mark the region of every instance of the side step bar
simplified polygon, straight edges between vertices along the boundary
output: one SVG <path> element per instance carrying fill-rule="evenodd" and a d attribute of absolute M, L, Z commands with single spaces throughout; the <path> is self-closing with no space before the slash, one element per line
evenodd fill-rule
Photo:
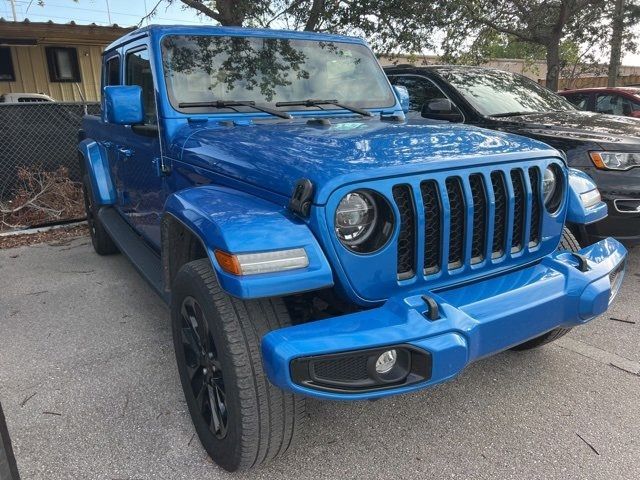
<path fill-rule="evenodd" d="M 98 217 L 111 237 L 122 253 L 126 255 L 136 269 L 164 301 L 169 305 L 170 299 L 170 294 L 164 291 L 161 260 L 159 256 L 133 229 L 113 207 L 102 207 L 98 213 Z"/>

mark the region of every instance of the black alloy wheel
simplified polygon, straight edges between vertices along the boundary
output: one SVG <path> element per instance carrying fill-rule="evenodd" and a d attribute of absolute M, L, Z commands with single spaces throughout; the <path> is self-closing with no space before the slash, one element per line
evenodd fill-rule
<path fill-rule="evenodd" d="M 212 433 L 219 439 L 223 439 L 227 435 L 228 421 L 228 415 L 224 382 L 222 371 L 222 365 L 203 311 L 197 300 L 189 295 L 183 300 L 181 309 L 182 323 L 181 333 L 187 371 L 193 395 L 199 408 L 200 414 Z"/>

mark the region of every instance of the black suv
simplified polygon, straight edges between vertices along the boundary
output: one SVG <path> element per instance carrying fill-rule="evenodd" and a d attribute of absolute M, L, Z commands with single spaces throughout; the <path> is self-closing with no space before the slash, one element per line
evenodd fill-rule
<path fill-rule="evenodd" d="M 578 110 L 565 99 L 521 75 L 490 68 L 459 66 L 395 66 L 384 68 L 392 84 L 406 87 L 410 95 L 410 121 L 425 119 L 458 122 L 520 134 L 541 140 L 565 153 L 571 166 L 586 172 L 595 180 L 609 208 L 609 217 L 576 232 L 583 243 L 611 236 L 632 243 L 640 243 L 640 152 L 640 119 L 600 114 Z"/>

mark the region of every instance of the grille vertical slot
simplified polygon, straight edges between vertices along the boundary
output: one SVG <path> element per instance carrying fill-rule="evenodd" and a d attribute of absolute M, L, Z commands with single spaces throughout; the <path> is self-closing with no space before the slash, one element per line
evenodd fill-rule
<path fill-rule="evenodd" d="M 392 197 L 398 209 L 399 230 L 397 248 L 397 278 L 401 280 L 413 278 L 420 273 L 424 276 L 457 275 L 465 271 L 464 267 L 483 264 L 487 260 L 494 260 L 497 265 L 513 253 L 515 257 L 543 243 L 544 210 L 542 191 L 542 170 L 534 164 L 506 168 L 498 167 L 487 174 L 477 172 L 459 173 L 448 176 L 422 179 L 419 184 L 400 183 L 392 187 Z M 415 208 L 423 209 L 420 213 Z"/>
<path fill-rule="evenodd" d="M 466 216 L 464 196 L 461 183 L 460 178 L 456 177 L 450 177 L 446 179 L 446 187 L 450 208 L 450 225 L 448 265 L 449 269 L 459 268 L 463 264 L 465 232 L 465 214 Z"/>
<path fill-rule="evenodd" d="M 487 196 L 482 175 L 478 174 L 472 174 L 469 179 L 473 203 L 473 230 L 471 254 L 471 260 L 472 264 L 481 262 L 484 258 L 485 246 L 485 242 L 487 231 Z"/>
<path fill-rule="evenodd" d="M 415 207 L 411 187 L 408 185 L 395 185 L 392 190 L 393 197 L 400 213 L 400 230 L 397 245 L 397 273 L 398 279 L 405 279 L 413 277 L 415 273 L 416 233 Z"/>
<path fill-rule="evenodd" d="M 532 198 L 531 219 L 529 241 L 529 246 L 535 246 L 540 242 L 541 204 L 540 179 L 540 174 L 539 169 L 535 167 L 532 167 L 528 170 L 532 193 Z"/>
<path fill-rule="evenodd" d="M 441 265 L 441 258 L 442 214 L 442 207 L 437 184 L 434 180 L 429 180 L 421 183 L 420 186 L 423 204 L 424 204 L 425 230 L 424 263 L 423 268 L 426 275 L 437 273 L 440 269 Z"/>
<path fill-rule="evenodd" d="M 510 173 L 514 194 L 513 217 L 512 239 L 511 246 L 511 252 L 513 253 L 521 251 L 523 247 L 524 226 L 526 209 L 526 196 L 523 176 L 521 169 L 513 169 Z"/>
<path fill-rule="evenodd" d="M 507 193 L 503 173 L 495 170 L 491 175 L 491 179 L 495 202 L 494 231 L 492 242 L 492 257 L 497 258 L 501 257 L 505 251 L 504 247 L 506 230 L 506 225 L 508 213 L 507 208 Z"/>

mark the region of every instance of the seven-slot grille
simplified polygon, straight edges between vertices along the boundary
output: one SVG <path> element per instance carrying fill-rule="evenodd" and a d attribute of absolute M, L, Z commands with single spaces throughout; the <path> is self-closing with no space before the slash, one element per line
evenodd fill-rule
<path fill-rule="evenodd" d="M 417 193 L 408 183 L 393 186 L 393 196 L 400 213 L 400 231 L 397 246 L 397 272 L 399 280 L 415 276 L 417 257 L 417 231 L 416 204 L 424 207 L 424 239 L 422 272 L 426 275 L 432 275 L 443 269 L 454 270 L 464 265 L 466 247 L 470 248 L 470 264 L 483 262 L 490 248 L 491 259 L 501 258 L 507 252 L 512 254 L 537 245 L 540 241 L 542 213 L 540 170 L 536 167 L 524 168 L 515 168 L 505 172 L 498 170 L 491 173 L 488 177 L 475 173 L 462 177 L 457 175 L 447 177 L 442 186 L 435 180 L 423 180 Z M 416 202 L 413 195 L 420 195 L 421 202 Z M 448 216 L 444 211 L 444 205 L 448 206 Z M 443 258 L 446 249 L 447 258 Z M 524 238 L 528 231 L 528 239 Z"/>

